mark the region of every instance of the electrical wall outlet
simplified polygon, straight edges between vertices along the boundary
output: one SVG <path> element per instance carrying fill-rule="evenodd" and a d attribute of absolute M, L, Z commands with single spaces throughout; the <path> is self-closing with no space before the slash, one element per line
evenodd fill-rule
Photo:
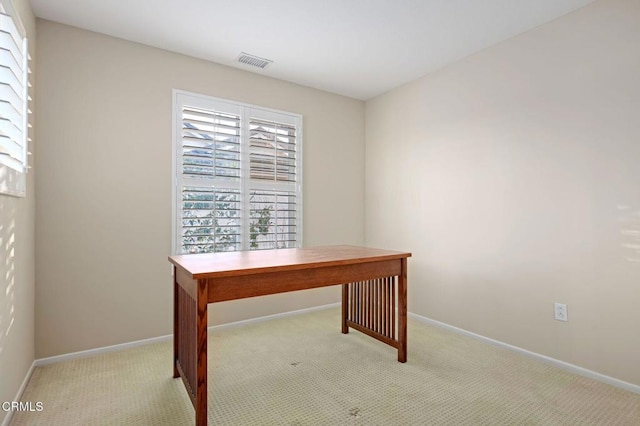
<path fill-rule="evenodd" d="M 558 303 L 554 303 L 554 317 L 556 320 L 563 321 L 568 321 L 568 313 L 567 306 L 566 304 Z"/>

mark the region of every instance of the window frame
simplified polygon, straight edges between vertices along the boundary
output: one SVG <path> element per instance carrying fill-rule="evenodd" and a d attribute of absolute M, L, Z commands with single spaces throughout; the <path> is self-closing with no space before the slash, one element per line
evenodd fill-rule
<path fill-rule="evenodd" d="M 182 239 L 178 234 L 181 228 L 178 223 L 182 218 L 180 205 L 183 191 L 181 187 L 182 177 L 183 121 L 182 110 L 185 100 L 195 102 L 189 106 L 206 108 L 214 105 L 225 112 L 240 114 L 240 177 L 238 186 L 243 200 L 241 210 L 242 223 L 241 228 L 241 251 L 250 250 L 249 231 L 250 215 L 249 194 L 253 191 L 290 191 L 295 193 L 296 203 L 296 238 L 295 247 L 302 247 L 303 243 L 303 118 L 301 114 L 215 97 L 173 88 L 172 99 L 172 223 L 171 251 L 172 255 L 187 254 L 182 252 Z M 258 112 L 260 119 L 279 121 L 283 116 L 287 116 L 296 127 L 296 157 L 295 161 L 296 179 L 294 183 L 287 183 L 253 180 L 250 177 L 249 144 L 249 123 L 251 119 L 250 111 Z"/>

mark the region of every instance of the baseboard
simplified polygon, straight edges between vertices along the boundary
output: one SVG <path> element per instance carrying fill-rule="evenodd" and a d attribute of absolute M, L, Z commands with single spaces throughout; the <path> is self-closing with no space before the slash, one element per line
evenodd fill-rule
<path fill-rule="evenodd" d="M 130 342 L 109 346 L 76 352 L 34 360 L 34 365 L 38 366 L 94 356 L 107 353 L 124 350 L 149 344 L 167 341 L 172 339 L 174 335 L 166 335 L 157 337 Z M 231 328 L 285 317 L 298 315 L 337 307 L 341 303 L 335 303 L 324 305 L 308 308 L 265 316 L 207 327 L 209 331 L 219 329 Z"/>
<path fill-rule="evenodd" d="M 18 391 L 14 400 L 12 401 L 20 401 L 26 387 L 29 381 L 36 366 L 36 361 L 34 361 L 27 372 L 23 381 Z M 0 426 L 8 426 L 11 420 L 13 415 L 13 411 L 11 410 L 7 412 L 5 417 Z"/>
<path fill-rule="evenodd" d="M 35 361 L 36 366 L 46 365 L 66 361 L 94 356 L 107 353 L 119 351 L 145 345 L 155 343 L 166 341 L 172 338 L 171 334 L 152 338 L 135 341 L 103 347 L 81 351 L 39 359 Z"/>
<path fill-rule="evenodd" d="M 419 321 L 458 333 L 473 338 L 483 341 L 492 345 L 514 351 L 543 362 L 548 363 L 567 371 L 586 377 L 629 391 L 635 393 L 640 394 L 640 386 L 627 382 L 572 364 L 550 357 L 540 354 L 490 338 L 432 319 L 412 313 L 408 313 L 408 316 Z"/>

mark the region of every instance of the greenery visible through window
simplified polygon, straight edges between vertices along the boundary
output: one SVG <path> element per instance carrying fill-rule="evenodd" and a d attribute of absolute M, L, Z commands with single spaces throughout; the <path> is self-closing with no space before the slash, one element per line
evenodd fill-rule
<path fill-rule="evenodd" d="M 195 253 L 299 247 L 301 243 L 302 196 L 301 191 L 302 162 L 301 151 L 302 120 L 301 116 L 183 92 L 176 91 L 174 107 L 175 123 L 175 212 L 174 253 Z"/>

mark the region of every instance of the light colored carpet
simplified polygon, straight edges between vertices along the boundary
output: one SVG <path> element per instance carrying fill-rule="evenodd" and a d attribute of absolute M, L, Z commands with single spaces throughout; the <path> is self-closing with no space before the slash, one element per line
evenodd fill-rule
<path fill-rule="evenodd" d="M 575 375 L 515 353 L 451 332 L 410 320 L 408 363 L 397 363 L 395 350 L 358 332 L 342 335 L 339 330 L 339 310 L 332 309 L 239 327 L 217 330 L 209 334 L 209 425 L 218 425 L 590 425 L 640 425 L 640 396 L 590 379 Z M 22 400 L 44 403 L 43 412 L 15 413 L 11 425 L 188 425 L 194 423 L 194 411 L 180 379 L 172 379 L 172 342 L 164 342 L 104 355 L 36 367 Z"/>

